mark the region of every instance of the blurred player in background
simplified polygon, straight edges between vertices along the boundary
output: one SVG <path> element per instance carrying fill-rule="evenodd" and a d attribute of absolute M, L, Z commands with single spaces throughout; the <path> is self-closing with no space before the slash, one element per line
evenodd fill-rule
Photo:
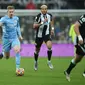
<path fill-rule="evenodd" d="M 76 35 L 74 43 L 76 48 L 76 54 L 74 60 L 73 58 L 69 66 L 64 72 L 65 76 L 66 74 L 66 78 L 69 82 L 70 80 L 70 74 L 72 70 L 76 65 L 78 63 L 79 63 L 84 56 L 85 54 L 85 15 L 82 15 L 78 21 L 74 24 L 74 28 Z M 84 70 L 83 76 L 85 77 L 85 72 Z"/>
<path fill-rule="evenodd" d="M 48 55 L 48 59 L 47 63 L 50 69 L 53 69 L 53 66 L 51 62 L 52 48 L 51 34 L 52 36 L 54 33 L 54 29 L 52 15 L 48 13 L 47 12 L 47 6 L 46 5 L 42 5 L 41 8 L 41 13 L 38 14 L 35 18 L 34 25 L 33 23 L 33 28 L 36 29 L 36 37 L 35 41 L 36 45 L 35 46 L 34 59 L 35 59 L 34 66 L 34 70 L 37 70 L 38 68 L 38 57 L 41 46 L 43 42 L 44 41 L 48 49 L 47 53 Z"/>
<path fill-rule="evenodd" d="M 0 19 L 0 29 L 2 26 L 3 31 L 2 42 L 3 47 L 3 51 L 0 55 L 1 60 L 2 59 L 4 55 L 6 58 L 7 59 L 8 59 L 10 55 L 10 51 L 12 47 L 13 48 L 16 54 L 15 57 L 16 55 L 16 69 L 20 68 L 20 41 L 23 39 L 21 35 L 20 27 L 19 22 L 19 18 L 16 16 L 14 16 L 14 6 L 8 6 L 7 9 L 7 15 L 6 15 Z"/>
<path fill-rule="evenodd" d="M 73 44 L 75 39 L 76 34 L 74 30 L 74 24 L 72 24 L 69 31 L 69 35 L 71 38 Z"/>

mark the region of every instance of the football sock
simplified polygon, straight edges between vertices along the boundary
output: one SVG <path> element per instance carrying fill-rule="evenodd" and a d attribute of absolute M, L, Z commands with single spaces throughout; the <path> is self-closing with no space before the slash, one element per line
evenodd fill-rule
<path fill-rule="evenodd" d="M 38 58 L 38 54 L 36 53 L 34 53 L 34 58 L 37 63 Z"/>
<path fill-rule="evenodd" d="M 3 58 L 4 54 L 2 53 L 4 52 L 0 53 L 0 59 Z"/>
<path fill-rule="evenodd" d="M 85 71 L 84 69 L 84 73 L 85 75 Z"/>
<path fill-rule="evenodd" d="M 47 52 L 48 56 L 48 61 L 50 61 L 51 60 L 52 50 L 48 50 Z"/>
<path fill-rule="evenodd" d="M 4 56 L 4 52 L 0 53 Z"/>
<path fill-rule="evenodd" d="M 20 53 L 16 53 L 16 68 L 20 68 Z"/>
<path fill-rule="evenodd" d="M 70 64 L 66 71 L 69 75 L 71 71 L 76 65 L 77 64 L 73 61 L 75 60 L 73 59 Z"/>
<path fill-rule="evenodd" d="M 0 56 L 4 56 L 3 53 L 0 53 Z"/>

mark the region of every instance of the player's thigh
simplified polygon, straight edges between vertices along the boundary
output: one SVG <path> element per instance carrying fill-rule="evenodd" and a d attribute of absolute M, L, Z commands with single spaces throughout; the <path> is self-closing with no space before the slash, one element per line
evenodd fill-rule
<path fill-rule="evenodd" d="M 76 50 L 75 61 L 76 63 L 81 61 L 81 60 L 84 56 L 85 54 L 80 47 L 81 46 L 76 45 L 75 48 L 76 46 Z"/>
<path fill-rule="evenodd" d="M 52 41 L 48 40 L 46 43 L 47 48 L 52 48 Z"/>
<path fill-rule="evenodd" d="M 10 50 L 11 48 L 11 41 L 7 39 L 2 39 L 3 52 L 5 52 L 7 55 Z"/>
<path fill-rule="evenodd" d="M 19 39 L 14 39 L 12 43 L 12 47 L 16 53 L 19 52 L 20 52 L 20 43 Z"/>
<path fill-rule="evenodd" d="M 81 55 L 76 54 L 75 58 L 74 59 L 76 63 L 80 62 L 82 60 L 83 56 Z"/>
<path fill-rule="evenodd" d="M 79 41 L 78 42 L 78 37 L 75 37 L 74 43 L 76 50 L 75 51 L 78 56 L 76 56 L 77 59 L 81 59 L 85 54 L 82 50 L 80 46 L 78 45 Z"/>
<path fill-rule="evenodd" d="M 41 38 L 36 38 L 35 43 L 36 50 L 39 50 L 43 42 L 43 39 Z"/>
<path fill-rule="evenodd" d="M 79 56 L 84 56 L 85 54 L 79 45 L 75 45 L 76 49 L 76 54 L 81 55 Z"/>
<path fill-rule="evenodd" d="M 46 45 L 48 48 L 52 48 L 52 41 L 50 35 L 46 35 L 48 36 L 45 36 L 44 40 L 46 44 Z"/>

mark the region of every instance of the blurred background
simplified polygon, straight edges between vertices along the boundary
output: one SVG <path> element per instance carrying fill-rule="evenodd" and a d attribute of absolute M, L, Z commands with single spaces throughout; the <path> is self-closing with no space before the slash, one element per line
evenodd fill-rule
<path fill-rule="evenodd" d="M 1 17 L 5 14 L 4 12 L 6 11 L 2 11 L 6 9 L 8 5 L 12 5 L 16 7 L 15 8 L 18 10 L 17 12 L 19 17 L 20 15 L 20 20 L 21 30 L 24 40 L 23 44 L 24 43 L 34 43 L 35 36 L 35 32 L 33 28 L 32 27 L 33 24 L 34 18 L 40 11 L 39 12 L 40 7 L 42 4 L 46 4 L 48 7 L 49 12 L 52 13 L 54 19 L 55 35 L 53 36 L 52 37 L 54 43 L 71 43 L 71 39 L 69 35 L 68 37 L 69 33 L 69 30 L 72 24 L 79 18 L 81 14 L 85 12 L 84 11 L 82 12 L 81 11 L 79 12 L 80 11 L 74 12 L 76 11 L 67 12 L 70 10 L 75 10 L 84 9 L 85 7 L 85 0 L 0 0 L 0 17 Z M 18 12 L 20 11 L 20 9 L 21 10 L 22 10 L 19 14 Z"/>
<path fill-rule="evenodd" d="M 55 35 L 52 36 L 52 42 L 56 44 L 72 44 L 72 40 L 71 37 L 72 37 L 69 32 L 75 21 L 78 20 L 81 15 L 84 14 L 85 10 L 84 11 L 85 7 L 85 0 L 0 0 L 0 17 L 4 16 L 6 13 L 6 9 L 8 5 L 12 5 L 15 6 L 15 14 L 20 17 L 20 23 L 22 35 L 24 39 L 23 44 L 34 44 L 35 36 L 36 31 L 33 28 L 33 24 L 35 16 L 40 12 L 40 7 L 42 4 L 46 4 L 48 7 L 48 12 L 52 14 L 53 15 L 54 23 L 55 31 L 54 29 Z M 1 28 L 0 30 L 0 37 L 1 35 Z"/>

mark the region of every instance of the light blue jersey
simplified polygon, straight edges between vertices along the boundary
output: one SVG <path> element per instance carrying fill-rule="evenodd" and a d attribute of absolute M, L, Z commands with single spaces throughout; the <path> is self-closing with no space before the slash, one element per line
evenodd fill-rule
<path fill-rule="evenodd" d="M 5 52 L 9 52 L 11 48 L 15 46 L 16 45 L 20 46 L 20 42 L 18 38 L 19 37 L 21 36 L 20 26 L 19 23 L 19 18 L 17 16 L 13 16 L 11 19 L 9 16 L 6 15 L 0 19 L 0 23 L 4 24 L 3 25 L 3 35 L 2 40 L 3 44 L 2 42 L 3 48 L 4 53 Z"/>
<path fill-rule="evenodd" d="M 7 16 L 5 16 L 0 19 L 0 23 L 4 24 L 3 25 L 2 29 L 3 27 L 3 35 L 2 40 L 3 44 L 2 42 L 3 48 L 3 52 L 10 52 L 11 48 L 13 48 L 15 46 L 20 46 L 20 42 L 18 37 L 21 37 L 21 34 L 19 22 L 19 18 L 17 16 L 13 16 L 11 19 L 10 17 L 6 15 Z M 15 56 L 16 56 L 16 69 L 20 67 L 20 52 L 17 52 Z"/>
<path fill-rule="evenodd" d="M 19 36 L 21 36 L 20 27 L 19 22 L 19 18 L 17 16 L 13 16 L 11 19 L 9 16 L 6 15 L 0 19 L 0 22 L 3 23 L 3 38 L 10 39 L 15 39 Z"/>

